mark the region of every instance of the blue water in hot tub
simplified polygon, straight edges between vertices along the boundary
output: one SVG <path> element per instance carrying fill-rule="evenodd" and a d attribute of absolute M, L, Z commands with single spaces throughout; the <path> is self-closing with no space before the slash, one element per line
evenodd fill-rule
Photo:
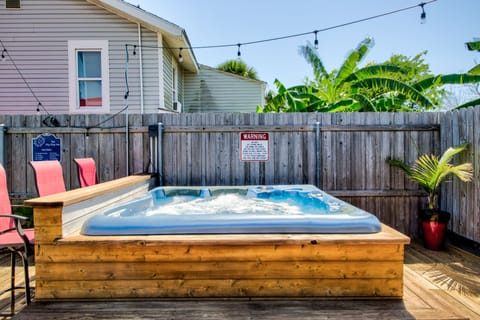
<path fill-rule="evenodd" d="M 379 220 L 373 215 L 336 198 L 311 185 L 282 186 L 209 187 L 159 187 L 150 191 L 143 197 L 134 199 L 89 218 L 83 225 L 81 233 L 87 235 L 134 235 L 189 234 L 232 234 L 309 233 L 376 233 L 381 229 Z"/>

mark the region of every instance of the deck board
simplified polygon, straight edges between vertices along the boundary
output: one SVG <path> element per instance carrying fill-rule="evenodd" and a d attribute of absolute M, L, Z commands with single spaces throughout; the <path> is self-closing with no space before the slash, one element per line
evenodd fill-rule
<path fill-rule="evenodd" d="M 24 306 L 24 297 L 22 292 L 18 291 L 17 313 L 12 319 L 176 319 L 275 319 L 432 319 L 480 319 L 480 257 L 467 253 L 460 249 L 450 246 L 446 252 L 428 251 L 416 242 L 406 246 L 404 270 L 404 300 L 335 300 L 331 299 L 293 300 L 197 300 L 193 301 L 185 300 L 120 301 L 74 302 L 76 301 L 35 303 L 27 307 Z M 9 262 L 7 257 L 0 258 L 0 287 L 5 287 L 8 283 Z M 3 294 L 0 298 L 1 313 L 7 312 L 9 307 L 8 294 Z M 17 279 L 22 283 L 23 277 L 19 267 Z M 33 279 L 35 274 L 32 266 L 31 275 Z"/>

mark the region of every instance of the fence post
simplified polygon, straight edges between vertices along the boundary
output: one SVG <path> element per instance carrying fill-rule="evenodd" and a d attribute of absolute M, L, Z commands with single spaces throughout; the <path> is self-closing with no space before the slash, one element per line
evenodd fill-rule
<path fill-rule="evenodd" d="M 320 122 L 317 121 L 315 124 L 315 149 L 316 147 L 315 153 L 316 157 L 315 161 L 316 185 L 318 187 L 320 187 L 320 150 L 321 146 L 320 133 L 321 129 L 320 126 Z"/>
<path fill-rule="evenodd" d="M 157 131 L 157 160 L 157 175 L 158 173 L 159 186 L 163 186 L 163 150 L 162 146 L 163 142 L 162 140 L 163 132 L 163 123 L 159 122 L 157 125 L 158 130 Z"/>
<path fill-rule="evenodd" d="M 0 124 L 0 164 L 5 167 L 5 133 L 6 129 L 4 124 Z"/>

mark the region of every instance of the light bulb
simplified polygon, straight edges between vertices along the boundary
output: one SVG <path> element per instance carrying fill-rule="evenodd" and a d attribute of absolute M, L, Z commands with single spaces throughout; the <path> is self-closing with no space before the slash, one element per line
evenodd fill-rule
<path fill-rule="evenodd" d="M 420 16 L 421 20 L 421 24 L 425 24 L 426 22 L 426 13 L 424 9 L 424 7 L 425 3 L 421 3 L 420 5 L 422 9 L 421 15 Z"/>
<path fill-rule="evenodd" d="M 182 53 L 181 53 L 183 48 L 181 48 L 180 47 L 179 52 L 178 58 L 179 62 L 183 62 L 183 58 Z"/>

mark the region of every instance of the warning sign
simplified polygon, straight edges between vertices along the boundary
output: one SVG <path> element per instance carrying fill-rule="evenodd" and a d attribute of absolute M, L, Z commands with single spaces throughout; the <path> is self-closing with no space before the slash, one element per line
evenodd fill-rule
<path fill-rule="evenodd" d="M 240 161 L 269 161 L 269 133 L 263 132 L 240 132 Z"/>

